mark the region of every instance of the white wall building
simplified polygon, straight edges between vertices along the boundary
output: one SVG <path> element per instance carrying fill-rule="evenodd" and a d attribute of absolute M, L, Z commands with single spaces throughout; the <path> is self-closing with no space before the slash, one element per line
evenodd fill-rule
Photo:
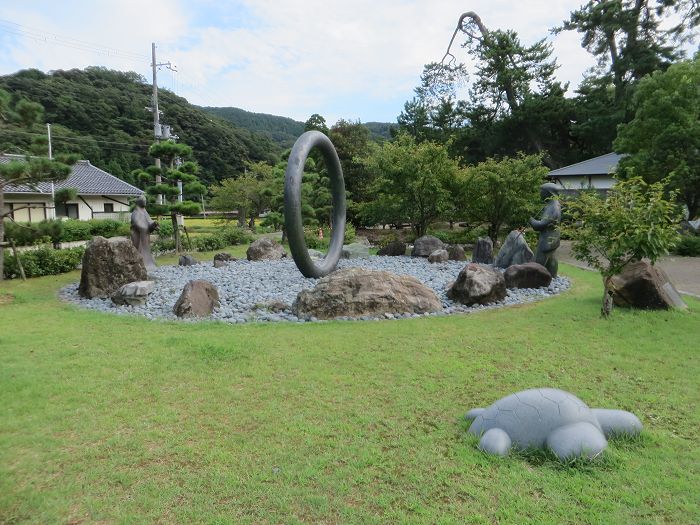
<path fill-rule="evenodd" d="M 624 156 L 616 153 L 610 153 L 601 156 L 557 169 L 549 172 L 548 177 L 558 184 L 563 187 L 565 191 L 572 192 L 590 188 L 602 191 L 606 191 L 614 186 L 615 182 L 614 176 L 619 160 Z"/>

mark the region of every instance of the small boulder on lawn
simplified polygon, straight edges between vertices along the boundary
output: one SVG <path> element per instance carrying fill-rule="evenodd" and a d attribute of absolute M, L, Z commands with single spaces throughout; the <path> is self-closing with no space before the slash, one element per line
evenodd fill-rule
<path fill-rule="evenodd" d="M 214 255 L 213 262 L 213 266 L 217 268 L 224 267 L 229 263 L 237 260 L 238 259 L 225 252 L 221 252 Z"/>
<path fill-rule="evenodd" d="M 622 273 L 613 277 L 611 283 L 613 290 L 613 301 L 616 306 L 629 307 L 644 309 L 655 309 L 688 308 L 664 271 L 660 268 L 652 265 L 646 261 L 637 261 L 627 265 Z"/>
<path fill-rule="evenodd" d="M 552 280 L 552 276 L 543 265 L 534 262 L 512 265 L 508 267 L 504 273 L 505 282 L 507 288 L 533 288 L 548 287 Z"/>
<path fill-rule="evenodd" d="M 124 305 L 137 306 L 146 304 L 148 295 L 153 292 L 155 281 L 137 281 L 123 285 L 112 297 L 113 302 L 118 305 Z"/>
<path fill-rule="evenodd" d="M 429 257 L 435 250 L 444 249 L 444 243 L 439 239 L 433 236 L 425 235 L 415 240 L 413 249 L 411 255 L 415 257 Z"/>
<path fill-rule="evenodd" d="M 457 301 L 466 305 L 495 303 L 506 298 L 506 290 L 505 281 L 502 273 L 489 267 L 470 263 L 461 270 L 456 280 L 448 289 L 447 294 L 450 299 Z"/>
<path fill-rule="evenodd" d="M 493 241 L 488 237 L 479 237 L 474 247 L 472 257 L 472 262 L 482 264 L 494 264 L 493 247 Z"/>
<path fill-rule="evenodd" d="M 320 319 L 329 319 L 348 316 L 352 317 L 371 316 L 399 313 L 421 313 L 442 311 L 442 304 L 436 293 L 412 276 L 400 276 L 388 272 L 355 268 L 350 268 L 334 272 L 319 280 L 313 289 L 301 290 L 292 306 L 293 313 L 300 317 L 316 317 Z"/>
<path fill-rule="evenodd" d="M 369 257 L 369 248 L 367 244 L 361 242 L 357 242 L 342 246 L 341 258 L 346 259 L 366 258 Z"/>
<path fill-rule="evenodd" d="M 431 263 L 441 263 L 449 261 L 449 255 L 446 249 L 440 249 L 436 250 L 429 255 L 428 260 Z"/>
<path fill-rule="evenodd" d="M 181 266 L 192 266 L 198 264 L 198 261 L 192 256 L 188 254 L 187 254 L 179 256 L 178 265 Z"/>
<path fill-rule="evenodd" d="M 114 238 L 108 239 L 96 235 L 88 245 L 82 259 L 81 277 L 78 291 L 80 296 L 84 298 L 108 298 L 115 294 L 123 285 L 136 281 L 144 281 L 148 279 L 147 271 L 141 255 L 130 240 L 122 238 Z"/>
<path fill-rule="evenodd" d="M 184 288 L 173 309 L 175 315 L 182 318 L 205 317 L 209 316 L 220 304 L 218 291 L 214 285 L 208 281 L 204 280 L 192 280 L 187 283 Z"/>
<path fill-rule="evenodd" d="M 394 241 L 378 250 L 378 255 L 383 256 L 402 256 L 406 254 L 407 246 L 405 242 L 399 241 Z"/>
<path fill-rule="evenodd" d="M 274 240 L 269 238 L 264 237 L 253 242 L 246 251 L 247 260 L 251 261 L 272 260 L 279 260 L 287 256 L 287 254 L 282 246 Z"/>

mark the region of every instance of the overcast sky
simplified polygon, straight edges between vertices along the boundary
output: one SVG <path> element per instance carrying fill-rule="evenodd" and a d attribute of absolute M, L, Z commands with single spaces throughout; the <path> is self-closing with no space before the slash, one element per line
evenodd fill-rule
<path fill-rule="evenodd" d="M 339 119 L 394 122 L 419 81 L 423 64 L 441 59 L 461 12 L 475 10 L 489 28 L 515 29 L 526 45 L 546 36 L 551 39 L 560 66 L 558 77 L 575 87 L 594 60 L 579 44 L 579 35 L 572 33 L 551 37 L 548 30 L 563 21 L 583 0 L 474 0 L 470 2 L 451 0 L 236 0 L 202 0 L 188 1 L 166 0 L 34 1 L 0 0 L 0 75 L 35 67 L 44 71 L 97 65 L 140 73 L 150 81 L 150 42 L 157 42 L 159 62 L 172 61 L 179 72 L 160 71 L 159 86 L 171 89 L 197 105 L 234 106 L 253 111 L 281 115 L 304 121 L 314 112 L 323 115 L 330 124 Z M 456 57 L 467 60 L 464 50 L 457 48 Z"/>

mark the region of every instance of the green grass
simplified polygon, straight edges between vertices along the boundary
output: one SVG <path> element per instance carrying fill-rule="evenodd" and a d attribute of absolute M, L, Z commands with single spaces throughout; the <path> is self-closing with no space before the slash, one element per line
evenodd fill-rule
<path fill-rule="evenodd" d="M 599 276 L 566 266 L 565 271 L 575 282 L 572 292 L 537 304 L 454 317 L 378 322 L 335 322 L 309 325 L 263 324 L 240 326 L 154 322 L 87 311 L 57 301 L 56 289 L 78 278 L 75 274 L 4 284 L 0 316 L 0 523 L 497 523 L 501 524 L 658 523 L 700 523 L 699 301 L 690 299 L 687 312 L 641 312 L 617 310 L 609 322 L 599 318 L 600 283 Z M 540 385 L 568 389 L 593 406 L 633 410 L 647 427 L 640 440 L 612 442 L 602 461 L 562 466 L 545 454 L 517 454 L 504 459 L 480 454 L 461 417 L 470 407 L 485 406 L 511 392 Z"/>

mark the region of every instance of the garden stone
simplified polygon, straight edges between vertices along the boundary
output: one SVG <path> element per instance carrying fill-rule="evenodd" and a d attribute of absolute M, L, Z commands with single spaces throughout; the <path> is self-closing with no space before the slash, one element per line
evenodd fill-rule
<path fill-rule="evenodd" d="M 488 237 L 479 237 L 473 250 L 472 258 L 472 262 L 482 264 L 493 264 L 494 260 L 493 251 L 493 241 Z"/>
<path fill-rule="evenodd" d="M 440 263 L 445 262 L 449 260 L 449 255 L 447 251 L 448 250 L 440 249 L 436 250 L 429 255 L 428 260 L 431 263 Z"/>
<path fill-rule="evenodd" d="M 614 276 L 611 281 L 611 287 L 613 291 L 613 300 L 615 305 L 619 306 L 646 309 L 688 308 L 664 271 L 660 268 L 652 265 L 646 261 L 636 261 L 628 264 L 621 274 Z"/>
<path fill-rule="evenodd" d="M 273 239 L 265 238 L 261 238 L 251 243 L 246 253 L 248 261 L 275 260 L 283 259 L 287 255 L 283 247 Z"/>
<path fill-rule="evenodd" d="M 607 439 L 622 435 L 637 436 L 642 430 L 642 424 L 634 414 L 622 410 L 592 409 L 571 393 L 551 388 L 539 388 L 519 392 L 500 399 L 486 409 L 480 408 L 469 411 L 465 418 L 472 422 L 468 432 L 480 438 L 479 448 L 485 452 L 497 455 L 507 455 L 511 448 L 521 450 L 549 448 L 562 462 L 581 457 L 595 458 L 607 448 Z"/>
<path fill-rule="evenodd" d="M 211 315 L 214 310 L 220 303 L 218 291 L 214 285 L 208 281 L 204 280 L 192 280 L 186 284 L 180 296 L 174 306 L 173 311 L 177 317 L 205 317 Z"/>
<path fill-rule="evenodd" d="M 109 298 L 125 284 L 136 281 L 143 281 L 148 279 L 147 271 L 142 257 L 131 241 L 123 238 L 116 238 L 108 239 L 96 235 L 88 245 L 82 259 L 82 266 L 80 283 L 78 291 L 80 296 L 84 298 Z"/>
<path fill-rule="evenodd" d="M 214 255 L 213 262 L 213 267 L 220 268 L 225 266 L 229 263 L 237 260 L 238 259 L 225 252 L 221 252 Z"/>
<path fill-rule="evenodd" d="M 406 254 L 407 246 L 405 242 L 399 241 L 394 241 L 378 250 L 378 255 L 383 256 L 402 256 Z"/>
<path fill-rule="evenodd" d="M 425 235 L 415 240 L 413 249 L 411 253 L 412 257 L 427 257 L 436 250 L 443 249 L 444 245 L 441 240 L 433 236 Z"/>
<path fill-rule="evenodd" d="M 494 265 L 500 268 L 506 268 L 514 264 L 522 264 L 534 261 L 534 255 L 532 251 L 528 246 L 522 231 L 516 230 L 512 230 L 508 235 L 498 253 Z"/>
<path fill-rule="evenodd" d="M 309 249 L 308 252 L 310 257 L 312 258 L 319 259 L 323 259 L 326 255 L 322 252 L 314 249 Z"/>
<path fill-rule="evenodd" d="M 188 254 L 184 254 L 186 255 L 180 255 L 179 259 L 178 260 L 178 265 L 181 266 L 190 266 L 198 264 L 198 261 L 192 256 Z"/>
<path fill-rule="evenodd" d="M 462 246 L 458 245 L 451 245 L 448 249 L 448 256 L 449 260 L 460 261 L 466 261 L 466 256 L 465 251 Z"/>
<path fill-rule="evenodd" d="M 446 295 L 451 299 L 467 305 L 478 304 L 487 304 L 497 302 L 506 298 L 506 290 L 505 281 L 502 273 L 491 268 L 470 263 L 461 270 L 456 280 L 449 288 Z"/>
<path fill-rule="evenodd" d="M 114 303 L 118 305 L 124 305 L 137 306 L 146 304 L 148 295 L 154 291 L 154 281 L 135 281 L 137 282 L 128 283 L 122 286 L 111 298 Z"/>
<path fill-rule="evenodd" d="M 507 288 L 537 288 L 549 286 L 552 280 L 552 277 L 547 269 L 539 263 L 533 262 L 509 266 L 504 273 L 505 282 Z"/>
<path fill-rule="evenodd" d="M 400 276 L 384 271 L 368 270 L 360 268 L 350 268 L 343 270 L 339 270 L 319 280 L 313 289 L 300 291 L 292 307 L 293 314 L 303 318 L 314 316 L 320 319 L 329 319 L 343 317 L 381 316 L 386 313 L 421 313 L 442 311 L 442 303 L 434 292 L 412 276 Z"/>
<path fill-rule="evenodd" d="M 351 243 L 342 247 L 341 258 L 344 259 L 351 259 L 364 258 L 369 257 L 369 248 L 367 244 L 361 243 Z"/>

